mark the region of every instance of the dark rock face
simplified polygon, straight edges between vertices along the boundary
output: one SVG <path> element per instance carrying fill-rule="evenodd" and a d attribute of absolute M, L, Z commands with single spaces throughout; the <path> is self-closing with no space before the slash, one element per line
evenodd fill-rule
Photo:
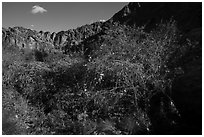
<path fill-rule="evenodd" d="M 84 40 L 98 33 L 103 29 L 101 28 L 103 23 L 101 22 L 96 22 L 94 23 L 89 25 L 85 25 L 77 28 L 76 29 L 72 29 L 65 31 L 61 31 L 57 33 L 55 37 L 53 37 L 55 34 L 52 35 L 52 39 L 54 39 L 54 44 L 56 48 L 63 48 L 63 50 L 69 49 L 68 48 L 76 45 L 76 46 Z"/>
<path fill-rule="evenodd" d="M 56 35 L 56 34 L 57 33 L 53 32 L 50 37 L 53 42 L 54 40 L 54 39 Z"/>
<path fill-rule="evenodd" d="M 177 21 L 179 29 L 186 32 L 194 28 L 197 28 L 202 26 L 202 8 L 201 3 L 197 2 L 198 3 L 183 3 L 179 2 L 173 3 L 175 2 L 167 3 L 160 3 L 156 2 L 152 3 L 147 2 L 145 3 L 130 3 L 112 17 L 109 21 L 110 22 L 118 22 L 122 24 L 131 25 L 141 26 L 146 25 L 146 29 L 148 30 L 154 27 L 157 23 L 164 22 L 171 19 L 171 18 Z"/>
<path fill-rule="evenodd" d="M 61 31 L 57 33 L 55 32 L 52 33 L 48 32 L 39 31 L 39 32 L 21 27 L 8 28 L 8 29 L 3 28 L 2 31 L 2 41 L 5 42 L 10 45 L 14 45 L 18 46 L 21 49 L 26 47 L 29 48 L 33 49 L 34 47 L 38 49 L 40 45 L 49 45 L 49 47 L 58 49 L 66 51 L 64 50 L 68 49 L 71 46 L 79 45 L 78 44 L 87 38 L 92 36 L 98 33 L 102 30 L 101 25 L 102 27 L 103 22 L 96 22 L 89 25 L 85 25 L 77 28 L 76 29 L 72 29 L 65 31 Z"/>
<path fill-rule="evenodd" d="M 21 27 L 15 27 L 13 28 L 3 29 L 4 33 L 3 31 L 4 38 L 3 36 L 2 42 L 9 44 L 7 45 L 16 46 L 20 48 L 18 49 L 39 49 L 40 47 L 40 45 L 45 45 L 41 43 L 46 42 L 48 43 L 46 44 L 52 46 L 52 43 L 47 40 L 48 41 L 46 41 L 47 37 L 43 36 L 44 34 L 43 32 L 39 32 L 32 30 Z"/>
<path fill-rule="evenodd" d="M 62 42 L 62 37 L 64 33 L 64 31 L 60 31 L 62 32 L 57 33 L 54 39 L 54 43 L 55 47 L 59 47 Z"/>

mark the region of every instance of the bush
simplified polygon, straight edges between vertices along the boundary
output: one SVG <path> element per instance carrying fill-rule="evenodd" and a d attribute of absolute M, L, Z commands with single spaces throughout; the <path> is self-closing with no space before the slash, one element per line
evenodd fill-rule
<path fill-rule="evenodd" d="M 15 102 L 14 110 L 20 112 L 19 118 L 15 120 L 16 124 L 21 126 L 24 132 L 16 132 L 16 134 L 148 134 L 153 133 L 155 124 L 153 120 L 156 116 L 160 117 L 164 113 L 169 113 L 176 109 L 170 97 L 170 92 L 171 82 L 175 75 L 174 69 L 179 67 L 173 63 L 178 60 L 184 55 L 178 42 L 180 38 L 175 22 L 168 22 L 170 23 L 157 25 L 159 27 L 149 33 L 144 32 L 142 28 L 133 28 L 117 25 L 108 30 L 104 30 L 104 34 L 100 35 L 97 44 L 93 42 L 91 45 L 83 45 L 88 48 L 90 47 L 89 60 L 85 60 L 81 57 L 83 52 L 77 56 L 76 52 L 73 56 L 57 54 L 57 59 L 53 59 L 53 62 L 49 61 L 41 62 L 34 61 L 28 62 L 15 62 L 8 67 L 9 71 L 4 74 L 3 83 L 4 87 L 11 87 L 11 91 L 7 92 L 6 88 L 3 89 L 4 98 L 3 99 L 5 108 L 7 107 L 6 102 Z M 158 109 L 152 106 L 152 99 L 157 93 L 161 93 L 169 100 L 163 101 L 160 96 L 154 100 L 159 100 Z M 175 120 L 164 114 L 166 119 L 161 118 L 166 125 L 169 125 Z M 56 56 L 52 54 L 46 58 L 53 58 Z M 152 109 L 159 110 L 156 112 L 150 110 Z M 26 111 L 21 111 L 24 107 Z M 159 114 L 154 116 L 154 112 Z"/>

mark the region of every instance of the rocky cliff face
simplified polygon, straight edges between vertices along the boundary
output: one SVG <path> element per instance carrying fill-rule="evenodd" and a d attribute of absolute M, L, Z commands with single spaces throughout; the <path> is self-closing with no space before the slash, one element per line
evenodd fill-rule
<path fill-rule="evenodd" d="M 65 31 L 58 32 L 54 38 L 54 43 L 55 47 L 59 49 L 60 48 L 65 49 L 69 47 L 77 45 L 87 38 L 92 36 L 98 33 L 102 30 L 101 25 L 102 27 L 103 22 L 96 22 L 94 23 L 89 25 L 85 25 L 81 27 L 75 28 L 77 29 L 72 29 Z"/>
<path fill-rule="evenodd" d="M 197 2 L 198 3 L 183 3 L 179 2 L 163 3 L 156 2 L 152 3 L 146 2 L 144 3 L 130 3 L 127 5 L 121 10 L 114 15 L 108 22 L 118 22 L 121 24 L 132 25 L 141 26 L 145 25 L 147 30 L 151 30 L 157 23 L 168 21 L 168 20 L 173 19 L 177 21 L 178 27 L 181 30 L 186 32 L 195 28 L 198 28 L 202 26 L 202 10 L 201 3 Z"/>
<path fill-rule="evenodd" d="M 51 48 L 61 49 L 64 47 L 76 45 L 81 42 L 85 39 L 91 36 L 96 34 L 101 31 L 102 22 L 96 22 L 94 23 L 89 25 L 85 25 L 81 27 L 75 28 L 77 29 L 72 29 L 65 31 L 61 31 L 57 33 L 55 32 L 51 33 L 49 32 L 45 32 L 41 31 L 39 32 L 21 27 L 7 28 L 9 29 L 3 28 L 2 31 L 2 41 L 10 45 L 15 45 L 19 47 L 21 49 L 26 47 L 32 49 L 37 48 L 37 50 L 40 46 L 41 45 L 46 45 Z"/>
<path fill-rule="evenodd" d="M 41 32 L 39 32 L 32 30 L 21 27 L 15 27 L 13 28 L 9 28 L 7 29 L 3 28 L 2 33 L 3 33 L 2 42 L 6 44 L 4 45 L 16 46 L 20 48 L 18 49 L 27 49 L 25 48 L 32 49 L 38 49 L 42 48 L 42 45 L 46 45 L 48 47 L 53 47 L 52 42 L 48 36 Z"/>

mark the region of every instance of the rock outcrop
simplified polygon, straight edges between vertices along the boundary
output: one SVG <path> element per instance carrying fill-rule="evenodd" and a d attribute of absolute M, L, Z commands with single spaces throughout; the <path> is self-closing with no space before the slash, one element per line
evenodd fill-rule
<path fill-rule="evenodd" d="M 165 22 L 171 19 L 176 20 L 178 25 L 178 28 L 183 31 L 188 31 L 202 26 L 202 8 L 201 3 L 197 2 L 191 3 L 173 2 L 169 3 L 163 2 L 164 3 L 152 2 L 147 2 L 143 3 L 130 3 L 127 5 L 121 10 L 115 14 L 112 18 L 107 21 L 110 22 L 119 22 L 120 24 L 131 25 L 141 26 L 145 25 L 147 30 L 151 30 L 156 24 L 161 22 Z"/>
<path fill-rule="evenodd" d="M 69 47 L 76 46 L 83 41 L 88 38 L 99 33 L 102 29 L 102 26 L 103 22 L 96 22 L 89 25 L 86 25 L 79 27 L 75 29 L 71 29 L 66 31 L 61 31 L 56 34 L 54 34 L 53 35 L 52 38 L 54 38 L 54 41 L 53 41 L 56 48 L 65 50 L 69 48 Z M 55 35 L 55 37 L 53 37 L 54 35 Z"/>
<path fill-rule="evenodd" d="M 43 45 L 48 45 L 45 47 L 56 48 L 54 49 L 64 50 L 64 51 L 71 46 L 73 46 L 77 45 L 85 39 L 98 33 L 102 30 L 101 25 L 102 27 L 103 22 L 96 22 L 89 25 L 85 25 L 77 28 L 76 29 L 72 29 L 65 31 L 61 31 L 57 33 L 55 32 L 52 33 L 48 32 L 39 31 L 39 32 L 21 27 L 7 28 L 9 29 L 3 28 L 2 31 L 2 41 L 7 44 L 5 45 L 15 45 L 21 49 L 23 48 L 27 48 L 34 49 L 34 46 L 37 50 L 38 49 Z"/>

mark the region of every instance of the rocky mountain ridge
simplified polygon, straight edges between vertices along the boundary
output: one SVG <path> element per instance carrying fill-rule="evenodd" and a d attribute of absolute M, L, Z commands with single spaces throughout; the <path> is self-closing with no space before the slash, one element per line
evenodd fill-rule
<path fill-rule="evenodd" d="M 25 46 L 29 47 L 31 49 L 37 48 L 38 50 L 40 47 L 40 45 L 45 45 L 50 48 L 60 49 L 66 46 L 69 46 L 76 45 L 88 37 L 89 37 L 96 34 L 101 31 L 102 22 L 96 22 L 89 25 L 85 25 L 81 27 L 79 27 L 75 29 L 71 29 L 66 31 L 62 31 L 58 32 L 59 33 L 53 32 L 54 33 L 40 31 L 38 32 L 34 30 L 28 29 L 21 27 L 16 27 L 5 29 L 7 28 L 2 28 L 2 41 L 8 44 L 9 45 L 15 45 L 21 49 L 23 48 L 27 48 Z"/>
<path fill-rule="evenodd" d="M 131 25 L 141 26 L 145 26 L 146 30 L 150 30 L 155 27 L 155 25 L 162 22 L 164 23 L 169 20 L 172 19 L 177 21 L 177 25 L 179 29 L 180 30 L 186 32 L 187 32 L 193 29 L 198 28 L 202 26 L 202 7 L 201 7 L 199 2 L 191 2 L 187 3 L 177 2 L 172 2 L 168 3 L 162 2 L 144 2 L 138 3 L 134 2 L 136 3 L 130 3 L 123 8 L 123 9 L 116 13 L 114 16 L 107 21 L 111 23 L 114 22 L 119 22 L 120 24 Z"/>
<path fill-rule="evenodd" d="M 137 26 L 142 27 L 140 26 L 145 26 L 145 30 L 150 30 L 156 26 L 159 23 L 168 21 L 172 19 L 176 21 L 178 28 L 184 33 L 188 32 L 187 35 L 197 35 L 194 37 L 201 37 L 201 29 L 202 24 L 201 17 L 201 12 L 202 10 L 199 3 L 130 3 L 127 5 L 108 20 L 104 22 L 96 22 L 89 25 L 85 25 L 74 29 L 70 29 L 66 31 L 54 32 L 53 33 L 40 31 L 38 32 L 34 30 L 28 29 L 21 27 L 15 27 L 6 29 L 2 27 L 2 41 L 12 45 L 16 45 L 21 48 L 27 45 L 31 45 L 31 47 L 36 44 L 41 45 L 45 44 L 49 47 L 64 50 L 72 46 L 77 46 L 86 39 L 92 36 L 96 35 L 100 32 L 110 28 L 115 23 L 124 25 Z"/>

